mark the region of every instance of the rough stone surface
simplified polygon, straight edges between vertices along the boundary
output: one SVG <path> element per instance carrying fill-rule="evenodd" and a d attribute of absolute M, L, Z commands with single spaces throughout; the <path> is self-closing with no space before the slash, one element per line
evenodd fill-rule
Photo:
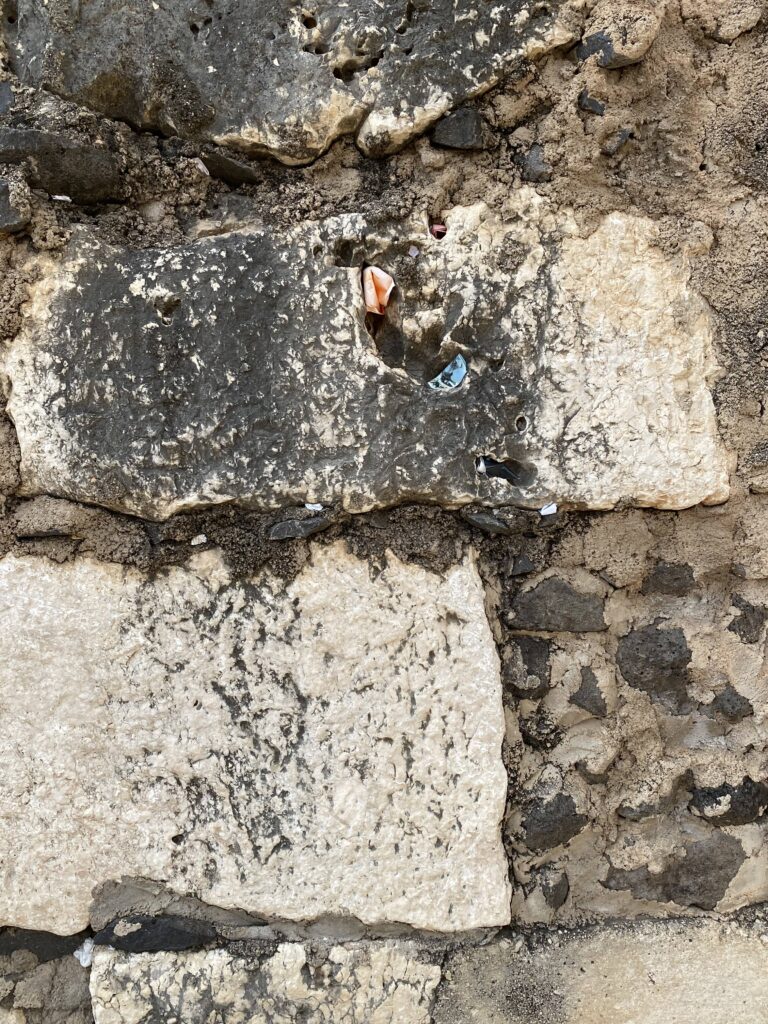
<path fill-rule="evenodd" d="M 688 666 L 691 660 L 691 653 L 684 634 L 680 628 L 664 629 L 651 625 L 631 632 L 619 641 L 617 662 L 623 676 L 630 684 L 648 693 L 652 699 L 664 704 L 676 712 L 682 712 L 690 707 L 687 685 L 689 679 Z"/>
<path fill-rule="evenodd" d="M 0 786 L 5 881 L 0 899 L 0 920 L 65 933 L 85 925 L 93 886 L 126 874 L 156 878 L 214 904 L 303 921 L 325 915 L 356 917 L 370 925 L 390 921 L 448 931 L 501 924 L 509 919 L 509 888 L 499 829 L 506 787 L 500 752 L 503 732 L 498 661 L 484 612 L 482 587 L 470 560 L 439 576 L 391 559 L 378 575 L 338 546 L 315 551 L 311 565 L 283 592 L 267 577 L 231 585 L 213 552 L 196 557 L 196 571 L 172 570 L 151 582 L 140 574 L 83 560 L 61 567 L 13 557 L 0 562 L 0 631 L 16 639 L 0 667 L 2 727 L 15 746 Z"/>
<path fill-rule="evenodd" d="M 513 616 L 510 623 L 516 628 L 529 630 L 582 632 L 602 630 L 606 628 L 603 612 L 603 602 L 599 594 L 582 593 L 567 581 L 555 576 L 551 576 L 519 593 L 513 604 Z"/>
<path fill-rule="evenodd" d="M 748 930 L 712 923 L 638 922 L 630 929 L 621 925 L 558 935 L 551 943 L 517 951 L 508 939 L 471 950 L 461 950 L 446 959 L 433 1019 L 434 1024 L 461 1024 L 472 1021 L 494 1024 L 671 1024 L 730 1024 L 735 1020 L 748 1024 L 763 1024 L 766 1018 L 768 951 L 759 929 Z"/>
<path fill-rule="evenodd" d="M 447 237 L 434 240 L 420 217 L 383 233 L 351 214 L 282 233 L 257 226 L 160 250 L 118 250 L 85 231 L 76 234 L 62 263 L 45 259 L 25 313 L 24 327 L 4 361 L 10 389 L 8 409 L 18 431 L 24 492 L 56 494 L 160 519 L 182 508 L 234 500 L 257 507 L 339 501 L 354 512 L 410 500 L 538 507 L 550 501 L 606 509 L 619 501 L 670 508 L 723 500 L 728 495 L 728 474 L 707 382 L 714 372 L 709 313 L 689 285 L 686 263 L 654 249 L 657 230 L 648 219 L 612 214 L 585 240 L 565 212 L 556 216 L 531 189 L 523 189 L 504 203 L 501 215 L 480 204 L 446 213 Z M 364 260 L 392 270 L 398 287 L 383 322 L 367 327 L 359 274 Z M 470 364 L 466 383 L 447 394 L 433 392 L 426 383 L 460 351 Z M 511 466 L 514 482 L 477 473 L 478 457 L 492 457 Z M 416 263 L 406 254 L 416 241 L 422 254 Z"/>
<path fill-rule="evenodd" d="M 234 955 L 223 950 L 189 954 L 159 953 L 133 956 L 107 950 L 96 952 L 91 980 L 95 1024 L 164 1024 L 175 1019 L 190 1024 L 214 1021 L 229 1024 L 327 1024 L 430 1024 L 430 1004 L 441 974 L 439 966 L 419 958 L 419 949 L 407 942 L 333 947 L 322 957 L 298 943 L 282 943 L 272 954 L 251 957 Z"/>
<path fill-rule="evenodd" d="M 18 164 L 24 162 L 28 165 L 30 183 L 55 195 L 64 195 L 70 199 L 85 203 L 97 203 L 126 197 L 124 184 L 116 157 L 105 148 L 97 148 L 84 141 L 65 134 L 30 128 L 0 128 L 0 163 Z"/>
<path fill-rule="evenodd" d="M 135 125 L 197 140 L 213 140 L 296 164 L 314 159 L 342 134 L 354 132 L 366 152 L 393 152 L 422 132 L 453 106 L 491 88 L 522 55 L 534 55 L 569 39 L 554 21 L 559 2 L 544 5 L 526 0 L 512 0 L 503 6 L 442 0 L 427 4 L 399 0 L 385 5 L 375 0 L 349 5 L 331 0 L 320 0 L 305 10 L 285 0 L 266 6 L 243 0 L 187 6 L 165 1 L 153 7 L 140 0 L 109 0 L 74 8 L 68 3 L 18 0 L 18 15 L 3 25 L 14 69 L 21 79 Z"/>
<path fill-rule="evenodd" d="M 463 107 L 453 112 L 441 120 L 437 125 L 432 135 L 432 140 L 436 145 L 448 148 L 464 150 L 483 149 L 487 144 L 487 134 L 482 118 L 476 109 L 469 107 Z"/>
<path fill-rule="evenodd" d="M 565 844 L 582 830 L 589 820 L 585 815 L 577 813 L 573 797 L 558 792 L 552 799 L 539 801 L 526 811 L 522 824 L 527 845 L 536 852 Z"/>
<path fill-rule="evenodd" d="M 670 856 L 660 870 L 652 870 L 646 866 L 629 870 L 611 868 L 604 884 L 611 889 L 629 889 L 637 898 L 694 907 L 704 910 L 713 910 L 724 896 L 731 882 L 745 859 L 743 846 L 736 837 L 720 833 L 713 833 L 705 839 L 696 840 L 685 846 L 679 854 Z"/>

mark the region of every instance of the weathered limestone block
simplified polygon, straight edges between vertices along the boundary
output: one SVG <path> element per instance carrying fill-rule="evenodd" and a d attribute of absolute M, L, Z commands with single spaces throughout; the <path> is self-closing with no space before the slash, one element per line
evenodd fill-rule
<path fill-rule="evenodd" d="M 433 1017 L 434 1024 L 481 1021 L 485 1024 L 635 1024 L 728 1024 L 735 1020 L 757 1024 L 765 1021 L 768 996 L 768 951 L 757 926 L 751 930 L 718 924 L 671 921 L 592 929 L 552 938 L 542 947 L 514 952 L 510 940 L 458 951 L 447 959 Z"/>
<path fill-rule="evenodd" d="M 283 0 L 266 5 L 248 0 L 186 4 L 137 0 L 103 0 L 76 6 L 66 0 L 19 0 L 17 15 L 3 23 L 14 70 L 23 80 L 135 125 L 197 140 L 212 140 L 276 157 L 288 165 L 311 161 L 341 135 L 359 130 L 358 140 L 366 151 L 380 153 L 400 148 L 454 106 L 490 88 L 521 57 L 534 56 L 570 39 L 566 29 L 555 22 L 560 0 L 546 4 L 525 0 L 508 0 L 503 4 L 442 0 L 427 3 L 398 0 L 385 4 L 372 0 L 350 4 L 321 0 L 302 6 Z"/>
<path fill-rule="evenodd" d="M 556 214 L 532 189 L 522 189 L 496 213 L 481 204 L 446 213 L 446 238 L 437 241 L 419 219 L 380 229 L 351 214 L 281 232 L 258 226 L 161 250 L 119 250 L 85 233 L 74 239 L 63 262 L 48 261 L 26 307 L 25 326 L 5 359 L 10 413 L 18 429 L 24 492 L 55 494 L 159 519 L 183 508 L 230 501 L 266 508 L 303 502 L 341 503 L 354 512 L 416 499 L 457 506 L 471 502 L 538 507 L 552 500 L 578 507 L 608 509 L 620 501 L 665 508 L 723 501 L 728 495 L 727 461 L 718 434 L 709 386 L 715 372 L 709 310 L 690 287 L 686 261 L 665 257 L 654 245 L 657 229 L 650 220 L 613 213 L 585 240 L 568 212 Z M 379 323 L 366 318 L 359 275 L 365 261 L 393 272 L 398 288 Z M 460 354 L 469 368 L 458 388 L 437 392 L 428 382 Z"/>
<path fill-rule="evenodd" d="M 500 832 L 507 783 L 501 759 L 503 728 L 498 659 L 485 615 L 483 589 L 471 559 L 439 576 L 391 558 L 379 576 L 339 545 L 315 550 L 311 564 L 287 587 L 267 575 L 234 585 L 212 552 L 196 556 L 196 570 L 173 569 L 153 580 L 123 568 L 83 560 L 55 567 L 39 559 L 6 557 L 0 564 L 0 633 L 5 639 L 0 675 L 0 723 L 7 747 L 0 787 L 0 922 L 67 933 L 85 926 L 93 887 L 124 875 L 152 878 L 211 903 L 273 917 L 307 921 L 325 915 L 356 917 L 366 923 L 396 922 L 447 931 L 502 924 L 509 919 L 510 892 Z"/>
<path fill-rule="evenodd" d="M 173 1020 L 188 1022 L 216 1021 L 226 1024 L 327 1024 L 430 1024 L 430 1004 L 442 972 L 411 943 L 384 943 L 332 947 L 322 960 L 299 943 L 282 943 L 270 956 L 244 957 L 220 949 L 192 954 L 163 953 L 132 955 L 101 949 L 95 955 L 91 978 L 91 988 L 95 1024 L 161 1024 Z"/>

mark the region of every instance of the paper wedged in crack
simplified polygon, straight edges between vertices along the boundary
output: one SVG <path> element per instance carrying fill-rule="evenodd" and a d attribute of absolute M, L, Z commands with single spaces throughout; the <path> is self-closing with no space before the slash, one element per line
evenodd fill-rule
<path fill-rule="evenodd" d="M 665 256 L 655 245 L 657 229 L 649 219 L 614 213 L 584 240 L 567 210 L 556 212 L 532 190 L 525 187 L 496 212 L 481 204 L 449 210 L 445 238 L 432 238 L 425 217 L 377 228 L 360 216 L 346 215 L 283 231 L 259 226 L 163 249 L 137 251 L 115 248 L 84 232 L 74 239 L 63 262 L 46 261 L 27 305 L 24 325 L 3 363 L 11 390 L 8 408 L 18 431 L 24 492 L 60 495 L 153 518 L 164 518 L 181 509 L 230 501 L 264 509 L 302 502 L 338 503 L 355 512 L 416 500 L 457 507 L 468 502 L 605 509 L 623 503 L 671 509 L 722 501 L 728 497 L 728 461 L 717 429 L 710 387 L 716 376 L 709 309 L 692 287 L 686 258 Z M 397 288 L 377 324 L 367 324 L 360 271 L 372 263 L 394 276 Z M 439 394 L 428 385 L 460 353 L 469 369 L 461 388 Z M 476 472 L 480 457 L 506 462 L 508 479 L 491 479 Z M 417 241 L 421 256 L 414 262 L 407 252 Z"/>
<path fill-rule="evenodd" d="M 450 931 L 507 922 L 510 893 L 500 831 L 507 786 L 500 754 L 503 730 L 498 659 L 484 610 L 482 585 L 471 559 L 439 576 L 391 559 L 380 575 L 338 546 L 316 550 L 312 561 L 286 590 L 268 578 L 231 585 L 176 568 L 152 580 L 137 573 L 85 560 L 54 566 L 26 557 L 0 561 L 0 629 L 7 642 L 0 670 L 0 724 L 9 744 L 0 790 L 0 857 L 5 873 L 0 902 L 1 923 L 71 934 L 86 925 L 93 887 L 125 875 L 156 879 L 213 904 L 304 921 L 327 915 Z"/>
<path fill-rule="evenodd" d="M 430 1024 L 430 1003 L 440 978 L 440 966 L 418 959 L 419 949 L 408 943 L 332 947 L 320 964 L 301 944 L 283 943 L 268 957 L 235 956 L 221 949 L 189 954 L 162 953 L 129 955 L 106 949 L 97 951 L 90 981 L 95 1024 L 130 1024 L 160 1013 L 163 1020 L 219 1020 L 226 1024 L 293 1024 L 298 1020 L 311 1024 Z"/>

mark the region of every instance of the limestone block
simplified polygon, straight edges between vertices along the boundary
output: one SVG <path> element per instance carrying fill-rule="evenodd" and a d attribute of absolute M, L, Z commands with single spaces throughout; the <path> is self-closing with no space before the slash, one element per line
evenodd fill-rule
<path fill-rule="evenodd" d="M 175 568 L 151 580 L 130 569 L 83 560 L 58 566 L 28 557 L 0 561 L 0 634 L 5 638 L 0 673 L 0 722 L 7 749 L 0 787 L 0 923 L 65 933 L 84 927 L 94 886 L 124 876 L 147 877 L 216 905 L 283 919 L 308 920 L 327 915 L 449 931 L 502 924 L 509 920 L 510 892 L 500 830 L 507 784 L 500 753 L 504 731 L 498 658 L 484 610 L 484 592 L 471 558 L 441 577 L 392 558 L 378 575 L 339 545 L 315 550 L 311 562 L 288 587 L 268 576 L 228 584 L 207 554 L 198 558 L 198 571 Z"/>
<path fill-rule="evenodd" d="M 567 211 L 557 213 L 530 188 L 524 188 L 497 213 L 480 204 L 448 211 L 446 238 L 435 240 L 420 217 L 380 229 L 351 214 L 283 231 L 258 225 L 160 250 L 117 249 L 84 232 L 74 238 L 63 261 L 43 259 L 20 334 L 4 360 L 11 416 L 19 433 L 23 491 L 49 493 L 158 519 L 187 508 L 234 500 L 259 509 L 305 502 L 338 503 L 355 512 L 416 500 L 456 507 L 471 502 L 539 508 L 549 502 L 603 510 L 620 502 L 671 509 L 723 501 L 728 497 L 728 470 L 709 387 L 716 375 L 709 308 L 690 287 L 688 266 L 655 248 L 656 226 L 648 219 L 613 213 L 585 240 Z M 360 276 L 365 261 L 392 272 L 397 286 L 384 317 L 366 319 Z M 453 389 L 435 390 L 429 382 L 460 354 L 467 364 L 466 376 Z"/>
<path fill-rule="evenodd" d="M 430 1001 L 441 976 L 439 966 L 418 957 L 419 949 L 408 942 L 332 947 L 323 960 L 297 943 L 282 943 L 271 955 L 256 957 L 237 956 L 221 949 L 189 954 L 163 953 L 131 955 L 105 949 L 96 951 L 91 978 L 91 989 L 95 1024 L 164 1024 L 171 1021 L 215 1021 L 228 1024 L 327 1024 L 430 1024 Z"/>
<path fill-rule="evenodd" d="M 144 0 L 105 0 L 73 7 L 67 0 L 19 0 L 17 15 L 2 25 L 14 68 L 22 80 L 134 125 L 200 141 L 212 140 L 257 153 L 269 154 L 288 164 L 306 163 L 321 154 L 338 136 L 355 131 L 365 151 L 380 153 L 399 149 L 453 107 L 489 88 L 521 57 L 538 55 L 569 40 L 566 28 L 556 21 L 560 2 L 542 5 L 530 0 L 510 0 L 502 5 L 462 0 L 441 0 L 416 6 L 409 0 L 358 0 L 353 4 L 322 0 L 301 7 L 287 0 L 266 4 L 237 0 L 224 5 L 147 4 Z"/>

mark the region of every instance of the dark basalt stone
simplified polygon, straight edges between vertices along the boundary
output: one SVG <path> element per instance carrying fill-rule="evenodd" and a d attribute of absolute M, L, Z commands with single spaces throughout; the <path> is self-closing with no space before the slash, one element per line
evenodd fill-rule
<path fill-rule="evenodd" d="M 586 88 L 579 93 L 578 104 L 579 108 L 586 112 L 594 114 L 598 116 L 604 116 L 606 107 L 605 103 L 591 96 Z"/>
<path fill-rule="evenodd" d="M 94 942 L 98 945 L 107 945 L 119 950 L 134 953 L 187 950 L 203 947 L 216 939 L 216 931 L 213 925 L 203 921 L 175 916 L 165 916 L 155 917 L 140 915 L 134 915 L 113 921 L 94 936 Z"/>
<path fill-rule="evenodd" d="M 432 135 L 432 140 L 435 145 L 446 148 L 465 150 L 477 150 L 487 148 L 489 142 L 488 133 L 482 117 L 474 107 L 462 107 L 443 118 L 436 126 Z"/>
<path fill-rule="evenodd" d="M 733 605 L 739 610 L 739 614 L 728 624 L 728 630 L 736 634 L 744 643 L 751 644 L 756 643 L 760 640 L 768 615 L 768 609 L 762 606 L 754 605 L 739 595 L 733 595 L 731 599 Z"/>
<path fill-rule="evenodd" d="M 581 670 L 581 684 L 579 688 L 570 698 L 570 702 L 588 712 L 596 717 L 601 718 L 605 717 L 607 713 L 607 706 L 604 695 L 600 689 L 596 675 L 590 667 L 584 666 Z"/>
<path fill-rule="evenodd" d="M 708 911 L 713 910 L 722 898 L 745 859 L 745 852 L 739 840 L 725 833 L 713 832 L 711 836 L 685 845 L 685 856 L 670 858 L 661 873 L 652 873 L 647 866 L 628 870 L 610 867 L 606 879 L 600 883 L 610 890 L 629 890 L 635 898 L 666 903 L 671 902 L 687 907 L 695 907 Z"/>
<path fill-rule="evenodd" d="M 270 529 L 269 539 L 273 541 L 292 539 L 306 539 L 329 528 L 333 524 L 333 520 L 327 517 L 318 516 L 297 520 L 287 520 L 276 524 Z"/>
<path fill-rule="evenodd" d="M 554 909 L 559 909 L 566 901 L 569 895 L 570 887 L 567 874 L 564 872 L 550 872 L 546 874 L 542 880 L 541 885 L 542 892 L 547 905 Z"/>
<path fill-rule="evenodd" d="M 717 826 L 744 825 L 762 818 L 768 808 L 768 784 L 761 782 L 755 782 L 750 776 L 745 776 L 739 785 L 722 784 L 716 787 L 702 787 L 693 789 L 689 809 L 694 813 Z"/>
<path fill-rule="evenodd" d="M 546 693 L 550 685 L 550 645 L 548 641 L 531 637 L 517 637 L 506 654 L 503 667 L 503 682 L 518 698 L 537 699 Z"/>
<path fill-rule="evenodd" d="M 203 151 L 202 158 L 203 162 L 211 175 L 234 187 L 246 184 L 258 183 L 262 177 L 255 168 L 243 160 L 238 160 L 218 150 Z"/>
<path fill-rule="evenodd" d="M 565 844 L 582 831 L 588 823 L 588 817 L 577 812 L 575 802 L 569 794 L 557 793 L 553 798 L 534 802 L 523 817 L 522 824 L 524 842 L 532 851 L 539 852 Z"/>
<path fill-rule="evenodd" d="M 521 158 L 522 177 L 528 182 L 537 183 L 543 183 L 551 180 L 553 172 L 552 166 L 545 159 L 543 146 L 534 143 Z"/>
<path fill-rule="evenodd" d="M 512 603 L 511 625 L 516 629 L 556 632 L 580 632 L 601 631 L 607 628 L 603 613 L 603 601 L 599 596 L 581 593 L 561 577 L 551 576 L 527 591 L 518 593 Z"/>
<path fill-rule="evenodd" d="M 10 183 L 4 179 L 0 179 L 0 232 L 15 233 L 21 231 L 29 224 L 30 218 L 29 213 L 22 208 L 16 205 L 13 199 Z"/>
<path fill-rule="evenodd" d="M 737 722 L 755 713 L 750 701 L 740 693 L 729 683 L 704 710 L 709 714 L 716 714 L 722 716 L 731 722 Z"/>
<path fill-rule="evenodd" d="M 98 148 L 83 141 L 58 132 L 51 132 L 40 129 L 1 127 L 0 132 L 0 163 L 13 164 L 24 164 L 29 182 L 34 187 L 43 189 L 51 194 L 64 194 L 79 203 L 97 203 L 124 198 L 125 188 L 116 158 L 108 149 Z"/>
<path fill-rule="evenodd" d="M 601 147 L 601 153 L 606 156 L 611 157 L 616 156 L 633 136 L 633 131 L 629 128 L 623 128 L 611 134 Z"/>
<path fill-rule="evenodd" d="M 692 705 L 687 692 L 688 666 L 691 660 L 691 653 L 682 629 L 678 628 L 661 629 L 652 624 L 632 631 L 618 641 L 617 663 L 623 677 L 630 685 L 647 693 L 653 701 L 663 705 L 674 714 L 684 714 L 691 710 Z"/>
<path fill-rule="evenodd" d="M 643 582 L 641 592 L 646 595 L 658 594 L 668 596 L 685 596 L 695 585 L 692 567 L 686 564 L 669 563 L 663 560 L 657 562 Z"/>

